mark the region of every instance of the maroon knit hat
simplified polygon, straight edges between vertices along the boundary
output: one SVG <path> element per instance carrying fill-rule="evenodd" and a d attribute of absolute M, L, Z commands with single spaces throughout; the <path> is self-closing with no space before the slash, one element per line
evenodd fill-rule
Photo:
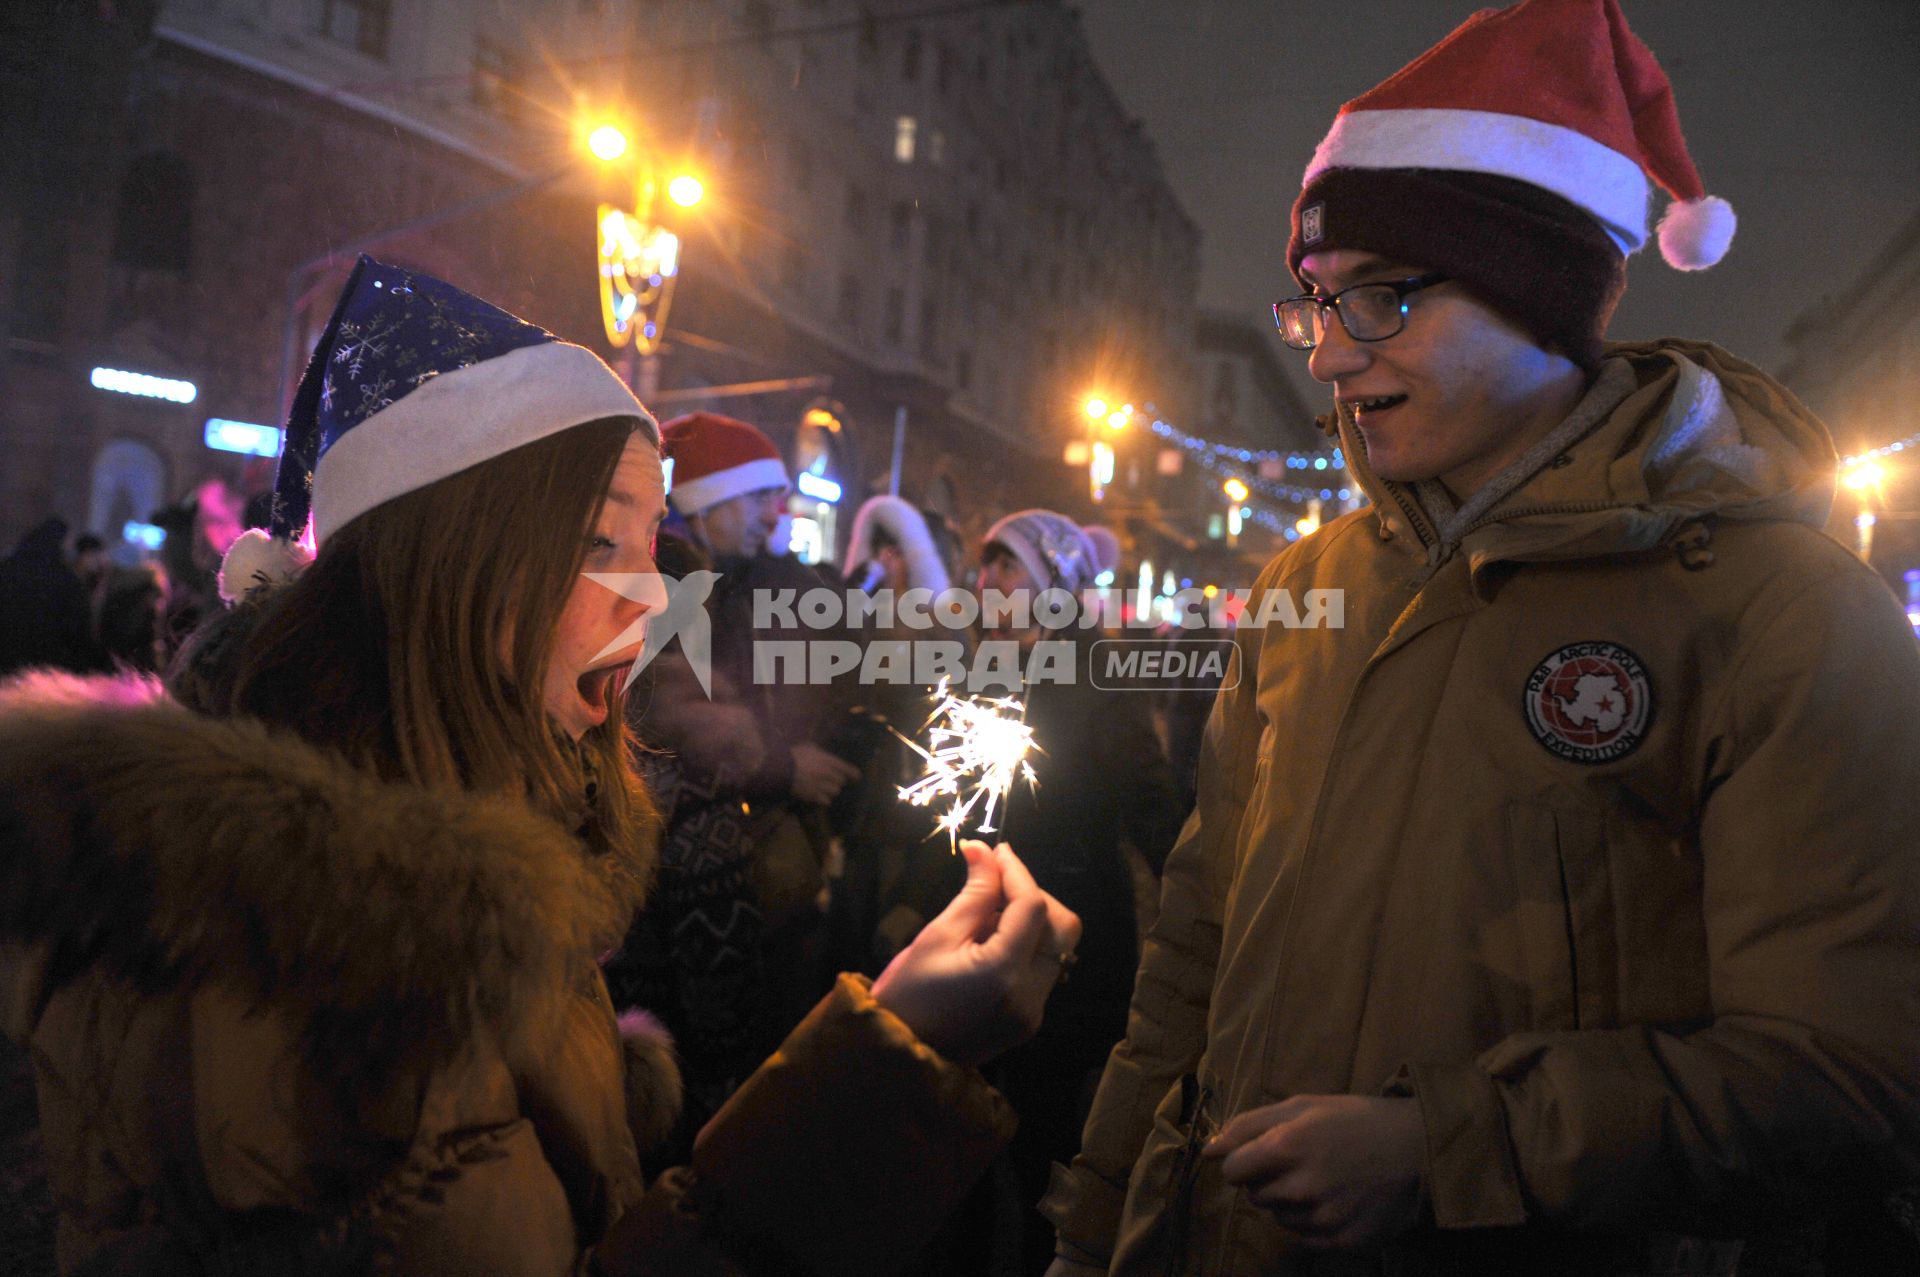
<path fill-rule="evenodd" d="M 1482 173 L 1450 170 L 1332 168 L 1312 177 L 1293 206 L 1287 261 L 1297 280 L 1301 259 L 1311 252 L 1339 249 L 1361 250 L 1419 270 L 1444 272 L 1547 347 L 1557 349 L 1585 369 L 1594 369 L 1601 358 L 1603 333 L 1626 287 L 1625 258 L 1601 224 L 1571 202 L 1530 182 Z"/>

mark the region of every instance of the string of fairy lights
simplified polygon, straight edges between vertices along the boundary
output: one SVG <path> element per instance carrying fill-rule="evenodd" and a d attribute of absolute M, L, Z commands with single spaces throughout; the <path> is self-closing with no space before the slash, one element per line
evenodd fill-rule
<path fill-rule="evenodd" d="M 1240 521 L 1255 523 L 1293 541 L 1319 528 L 1322 507 L 1336 503 L 1351 507 L 1366 503 L 1367 497 L 1353 485 L 1341 450 L 1301 451 L 1250 448 L 1207 440 L 1156 417 L 1149 424 L 1153 433 L 1223 480 L 1223 489 L 1230 500 L 1229 527 L 1237 534 Z M 1292 513 L 1278 511 L 1262 502 L 1272 502 L 1293 507 Z M 1285 482 L 1280 475 L 1298 475 L 1303 482 Z"/>
<path fill-rule="evenodd" d="M 1295 507 L 1310 507 L 1316 502 L 1366 504 L 1367 496 L 1352 485 L 1341 449 L 1314 451 L 1256 449 L 1213 441 L 1187 432 L 1157 417 L 1149 423 L 1154 435 L 1175 446 L 1211 473 L 1237 485 L 1248 494 Z M 1912 450 L 1920 455 L 1920 431 L 1899 439 L 1840 458 L 1838 476 L 1841 486 L 1861 492 L 1883 488 L 1887 477 L 1883 461 Z M 1283 534 L 1289 540 L 1298 539 L 1301 521 L 1243 501 L 1245 519 Z M 1302 476 L 1309 484 L 1285 483 L 1272 474 L 1276 468 Z M 1313 486 L 1315 479 L 1324 480 L 1325 486 Z"/>

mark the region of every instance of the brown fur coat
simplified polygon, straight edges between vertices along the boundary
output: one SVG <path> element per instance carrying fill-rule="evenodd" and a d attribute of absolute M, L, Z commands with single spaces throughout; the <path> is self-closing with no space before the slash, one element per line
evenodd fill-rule
<path fill-rule="evenodd" d="M 164 699 L 151 681 L 36 676 L 0 687 L 0 1030 L 31 1055 L 64 1271 L 493 1274 L 888 1273 L 904 1267 L 1010 1134 L 1011 1114 L 975 1072 L 945 1063 L 872 999 L 863 981 L 847 976 L 702 1132 L 693 1161 L 644 1184 L 636 1151 L 672 1119 L 679 1084 L 663 1046 L 624 1049 L 595 959 L 619 938 L 645 884 L 645 858 L 589 857 L 564 829 L 517 803 L 378 781 L 327 752 L 245 720 L 211 720 Z"/>

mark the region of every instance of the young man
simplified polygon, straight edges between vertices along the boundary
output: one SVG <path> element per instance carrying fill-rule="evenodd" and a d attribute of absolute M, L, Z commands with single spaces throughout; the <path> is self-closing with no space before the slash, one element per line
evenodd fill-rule
<path fill-rule="evenodd" d="M 1826 430 L 1774 381 L 1709 344 L 1672 340 L 1601 347 L 1629 254 L 1645 240 L 1645 170 L 1678 200 L 1661 226 L 1662 254 L 1681 267 L 1710 266 L 1731 238 L 1731 213 L 1702 196 L 1662 74 L 1611 0 L 1530 0 L 1475 19 L 1339 115 L 1295 204 L 1288 262 L 1306 293 L 1276 308 L 1285 334 L 1334 393 L 1344 454 L 1374 503 L 1288 549 L 1265 570 L 1259 589 L 1343 589 L 1344 629 L 1244 629 L 1201 759 L 1198 809 L 1167 863 L 1161 912 L 1074 1167 L 1058 1171 L 1045 1208 L 1059 1229 L 1057 1274 L 1817 1272 L 1833 1214 L 1917 1175 L 1920 1136 L 1920 647 L 1879 578 L 1822 533 L 1836 461 Z"/>

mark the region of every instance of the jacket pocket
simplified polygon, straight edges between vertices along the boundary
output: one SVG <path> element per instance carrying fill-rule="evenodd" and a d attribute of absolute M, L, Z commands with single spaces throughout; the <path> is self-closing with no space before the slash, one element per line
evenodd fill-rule
<path fill-rule="evenodd" d="M 1533 1027 L 1544 1030 L 1605 1028 L 1614 1025 L 1618 1014 L 1618 970 L 1612 885 L 1603 814 L 1570 804 L 1515 802 L 1507 810 L 1508 851 L 1515 895 L 1512 904 L 1517 942 L 1531 1004 Z"/>

